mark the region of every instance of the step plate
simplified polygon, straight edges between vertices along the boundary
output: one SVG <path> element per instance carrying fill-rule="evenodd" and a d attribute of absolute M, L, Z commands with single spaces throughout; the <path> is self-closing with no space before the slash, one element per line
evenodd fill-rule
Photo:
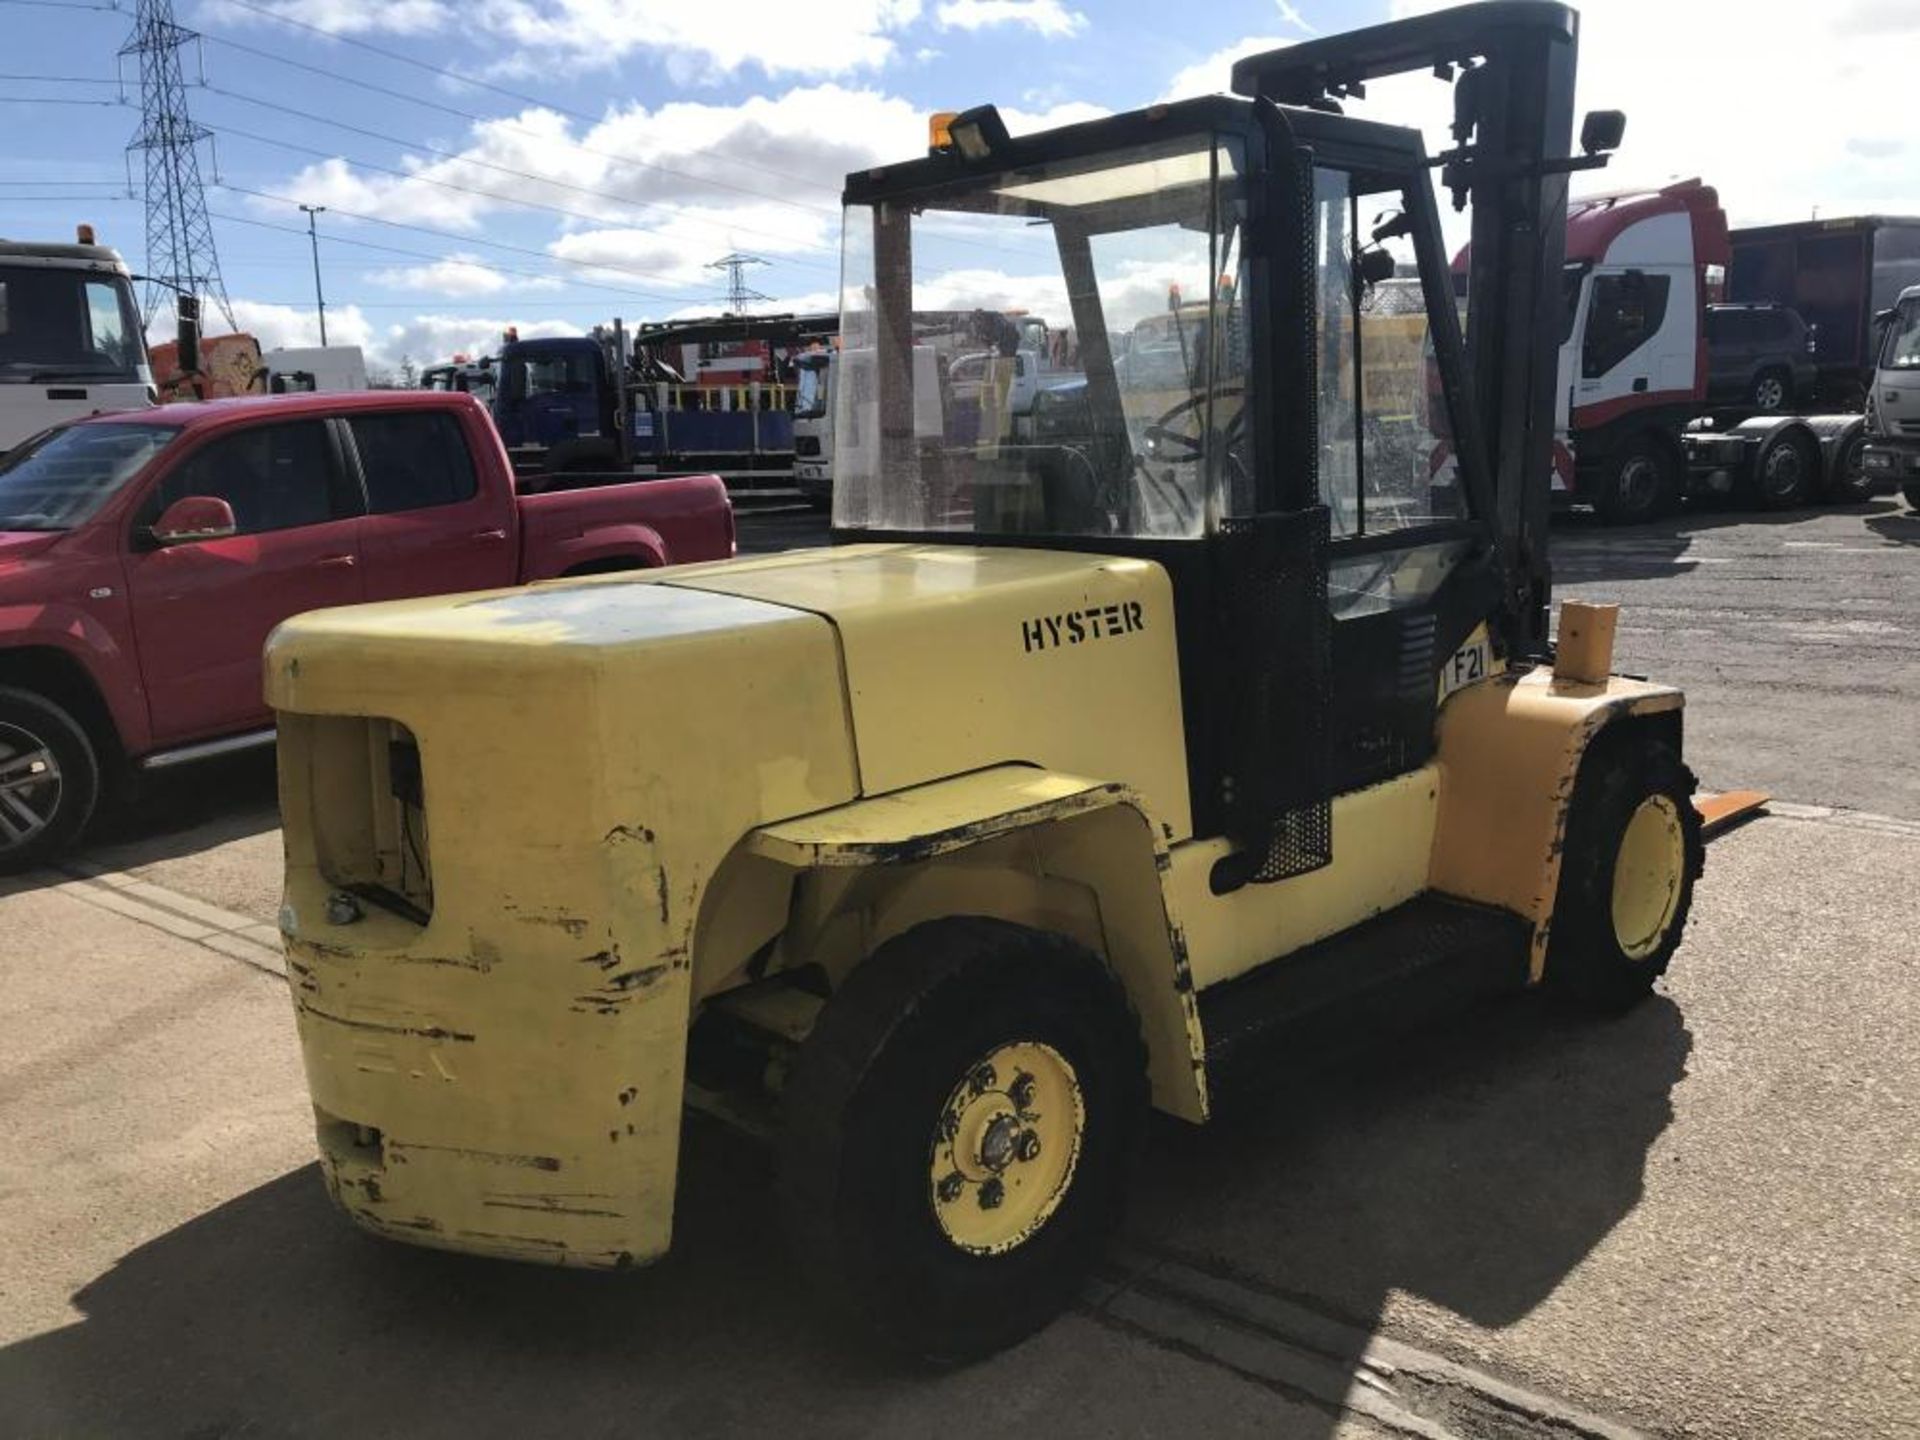
<path fill-rule="evenodd" d="M 1315 1048 L 1356 1032 L 1389 1032 L 1420 1023 L 1442 1007 L 1464 999 L 1523 988 L 1528 976 L 1530 926 L 1507 912 L 1425 895 L 1332 937 L 1201 992 L 1197 999 L 1209 1068 L 1237 1066 L 1255 1058 L 1302 1047 Z"/>

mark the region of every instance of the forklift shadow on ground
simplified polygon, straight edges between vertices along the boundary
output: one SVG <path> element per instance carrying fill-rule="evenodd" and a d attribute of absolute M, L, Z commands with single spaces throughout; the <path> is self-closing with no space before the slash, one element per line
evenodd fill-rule
<path fill-rule="evenodd" d="M 332 1215 L 313 1166 L 287 1174 L 136 1249 L 73 1298 L 84 1320 L 0 1351 L 0 1408 L 19 1434 L 211 1435 L 404 1434 L 921 1434 L 959 1412 L 1069 1435 L 1179 1432 L 1205 1414 L 1209 1433 L 1332 1436 L 1337 1415 L 1282 1386 L 1259 1386 L 1208 1357 L 1112 1320 L 1097 1292 L 1039 1336 L 992 1360 L 938 1374 L 879 1359 L 855 1337 L 821 1327 L 779 1240 L 760 1152 L 715 1125 L 690 1121 L 672 1254 L 650 1271 L 570 1272 L 420 1250 L 360 1236 Z M 1122 1254 L 1174 1254 L 1287 1294 L 1370 1333 L 1390 1292 L 1408 1292 L 1496 1330 L 1526 1316 L 1633 1210 L 1691 1045 L 1678 1008 L 1659 996 L 1613 1022 L 1543 1020 L 1530 997 L 1480 1008 L 1417 1035 L 1342 1035 L 1337 1058 L 1272 1066 L 1225 1094 L 1221 1123 L 1202 1131 L 1165 1122 L 1151 1135 Z M 1356 1365 L 1356 1349 L 1320 1360 Z M 1604 1413 L 1611 1397 L 1579 1397 Z"/>

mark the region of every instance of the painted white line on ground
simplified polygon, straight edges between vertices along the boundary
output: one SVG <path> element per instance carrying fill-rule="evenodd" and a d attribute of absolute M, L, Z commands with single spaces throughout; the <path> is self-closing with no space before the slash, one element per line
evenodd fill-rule
<path fill-rule="evenodd" d="M 286 971 L 278 934 L 248 915 L 233 912 L 138 877 L 100 871 L 96 866 L 63 867 L 50 888 L 186 941 L 284 980 Z"/>

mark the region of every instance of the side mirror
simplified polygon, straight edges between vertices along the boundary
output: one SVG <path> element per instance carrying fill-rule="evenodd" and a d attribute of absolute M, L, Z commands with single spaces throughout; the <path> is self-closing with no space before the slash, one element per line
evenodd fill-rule
<path fill-rule="evenodd" d="M 1889 307 L 1876 312 L 1873 318 L 1875 326 L 1883 327 L 1891 323 L 1896 318 L 1896 309 Z M 1815 328 L 1810 325 L 1810 329 Z"/>
<path fill-rule="evenodd" d="M 228 501 L 215 496 L 186 496 L 170 504 L 151 528 L 151 535 L 157 545 L 164 547 L 231 537 L 237 533 L 237 522 Z"/>
<path fill-rule="evenodd" d="M 177 332 L 176 337 L 178 370 L 183 374 L 193 374 L 201 369 L 200 340 L 200 304 L 197 296 L 181 293 L 176 295 Z"/>
<path fill-rule="evenodd" d="M 1580 141 L 1582 151 L 1588 155 L 1612 152 L 1618 149 L 1623 141 L 1626 119 L 1624 112 L 1617 110 L 1588 111 L 1583 120 Z"/>

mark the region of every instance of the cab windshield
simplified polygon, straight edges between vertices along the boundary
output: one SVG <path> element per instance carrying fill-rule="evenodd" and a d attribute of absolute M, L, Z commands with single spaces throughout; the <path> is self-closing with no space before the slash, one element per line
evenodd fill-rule
<path fill-rule="evenodd" d="M 1238 138 L 1191 133 L 1131 150 L 977 176 L 905 200 L 850 206 L 846 217 L 840 377 L 834 388 L 835 525 L 846 530 L 1175 538 L 1203 536 L 1221 514 L 1251 509 L 1252 465 L 1244 404 L 1247 342 L 1241 287 L 1246 182 Z"/>
<path fill-rule="evenodd" d="M 86 521 L 180 432 L 176 423 L 94 421 L 47 430 L 8 453 L 0 463 L 0 531 L 68 530 Z"/>
<path fill-rule="evenodd" d="M 796 365 L 794 416 L 799 419 L 816 419 L 825 415 L 828 401 L 828 356 L 824 353 L 801 356 Z"/>
<path fill-rule="evenodd" d="M 1891 370 L 1920 370 L 1920 296 L 1902 301 L 1892 322 L 1888 327 L 1880 362 L 1881 368 Z"/>

